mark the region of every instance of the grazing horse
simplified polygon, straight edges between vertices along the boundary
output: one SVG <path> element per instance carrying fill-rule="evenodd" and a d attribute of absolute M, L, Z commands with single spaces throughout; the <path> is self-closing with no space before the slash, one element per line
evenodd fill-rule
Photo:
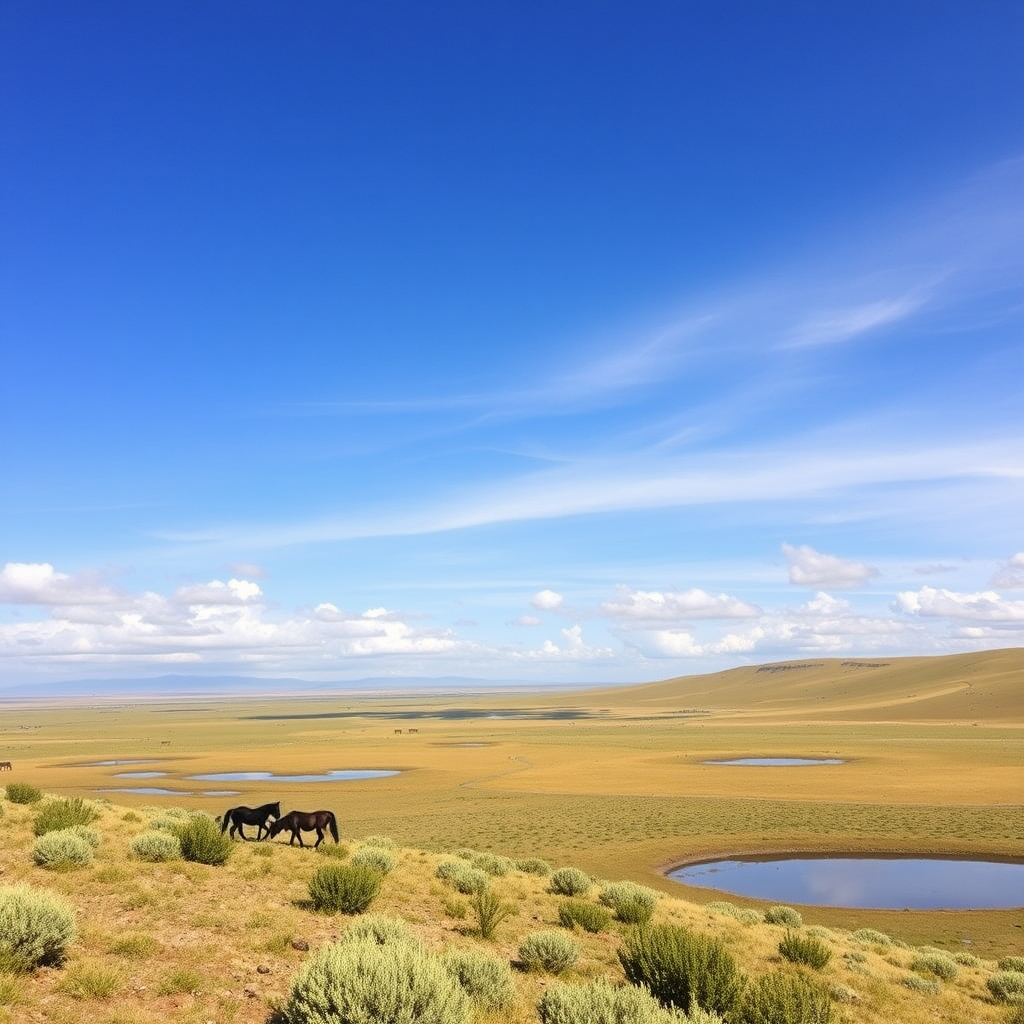
<path fill-rule="evenodd" d="M 300 832 L 316 830 L 318 838 L 313 848 L 318 847 L 324 838 L 324 829 L 328 827 L 336 844 L 340 841 L 337 823 L 334 813 L 328 810 L 320 810 L 312 812 L 292 811 L 278 819 L 269 826 L 268 837 L 272 838 L 285 829 L 289 829 L 292 834 L 288 845 L 293 845 L 297 837 L 300 847 L 305 847 Z"/>
<path fill-rule="evenodd" d="M 0 761 L 0 770 L 12 770 L 12 763 L 9 761 Z"/>
<path fill-rule="evenodd" d="M 269 832 L 268 818 L 281 819 L 280 801 L 253 808 L 242 806 L 229 809 L 223 816 L 221 831 L 222 835 L 230 827 L 229 837 L 234 838 L 236 830 L 243 841 L 249 841 L 245 835 L 243 826 L 247 824 L 257 826 L 257 841 L 262 840 L 264 828 Z"/>

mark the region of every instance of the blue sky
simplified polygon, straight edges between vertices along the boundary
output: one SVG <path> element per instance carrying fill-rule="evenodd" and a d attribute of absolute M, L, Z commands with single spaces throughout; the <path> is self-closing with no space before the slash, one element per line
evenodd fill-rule
<path fill-rule="evenodd" d="M 1018 2 L 869 3 L 216 3 L 6 0 L 0 7 L 0 673 L 7 682 L 197 672 L 332 679 L 455 675 L 561 683 L 646 680 L 784 658 L 944 653 L 1024 644 L 1024 8 Z"/>

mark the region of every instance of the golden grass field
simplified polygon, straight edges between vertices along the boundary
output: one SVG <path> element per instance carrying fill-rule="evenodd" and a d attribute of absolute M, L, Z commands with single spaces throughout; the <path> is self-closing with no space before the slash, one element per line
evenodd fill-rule
<path fill-rule="evenodd" d="M 294 905 L 320 856 L 277 843 L 239 847 L 225 868 L 133 863 L 126 844 L 153 808 L 176 806 L 219 814 L 231 806 L 281 800 L 284 809 L 329 807 L 339 815 L 343 841 L 356 849 L 360 836 L 388 834 L 401 846 L 400 868 L 387 879 L 376 909 L 410 919 L 429 944 L 476 942 L 448 912 L 450 894 L 432 876 L 439 854 L 465 847 L 579 867 L 603 880 L 631 879 L 668 894 L 657 914 L 728 934 L 746 968 L 755 973 L 770 963 L 779 935 L 773 925 L 745 926 L 701 906 L 719 898 L 761 909 L 769 904 L 675 884 L 663 872 L 684 861 L 730 853 L 877 851 L 1024 857 L 1024 651 L 1018 649 L 949 657 L 791 662 L 629 687 L 570 693 L 154 701 L 3 705 L 0 709 L 0 759 L 14 762 L 0 782 L 28 782 L 52 794 L 111 799 L 98 825 L 105 838 L 93 866 L 62 875 L 32 865 L 30 809 L 8 803 L 1 822 L 0 884 L 26 880 L 68 894 L 85 920 L 85 937 L 66 968 L 17 981 L 17 1000 L 5 1008 L 0 987 L 0 1021 L 139 1022 L 267 1021 L 270 999 L 287 991 L 287 977 L 302 959 L 281 937 L 301 935 L 312 945 L 339 932 L 344 922 L 309 914 Z M 805 924 L 835 928 L 837 951 L 851 942 L 845 932 L 871 926 L 907 943 L 971 951 L 986 961 L 1024 952 L 1024 911 L 890 911 L 800 907 Z M 928 998 L 900 986 L 911 952 L 875 950 L 854 973 L 834 963 L 825 972 L 862 996 L 842 1013 L 855 1022 L 1003 1020 L 1000 1010 L 985 1000 L 982 967 Z M 495 950 L 512 956 L 519 937 L 558 920 L 542 880 L 517 873 L 499 882 L 521 912 L 503 927 Z M 237 770 L 294 774 L 365 768 L 400 769 L 393 778 L 330 783 L 196 782 L 189 775 Z M 58 977 L 97 963 L 120 973 L 119 995 L 105 1001 L 65 992 Z M 744 756 L 839 757 L 847 763 L 825 769 L 711 767 L 703 761 Z M 582 975 L 617 974 L 615 931 L 586 937 Z M 152 935 L 158 953 L 131 961 L 109 951 L 123 931 Z M 201 972 L 196 989 L 159 995 L 161 974 L 178 966 Z M 540 980 L 523 976 L 521 1005 L 494 1020 L 529 1022 Z M 153 785 L 175 794 L 97 793 L 107 787 Z M 116 779 L 116 772 L 151 769 L 170 773 L 154 780 Z M 83 767 L 85 761 L 155 759 L 154 765 Z M 197 795 L 201 789 L 232 789 L 241 795 L 221 798 Z"/>

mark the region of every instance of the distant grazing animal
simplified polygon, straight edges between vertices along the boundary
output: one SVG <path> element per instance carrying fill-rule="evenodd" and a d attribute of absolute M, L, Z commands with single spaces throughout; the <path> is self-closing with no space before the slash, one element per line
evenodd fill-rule
<path fill-rule="evenodd" d="M 12 763 L 9 761 L 0 761 L 0 770 L 12 770 Z"/>
<path fill-rule="evenodd" d="M 257 826 L 257 841 L 262 840 L 264 828 L 271 835 L 268 818 L 281 819 L 280 801 L 253 808 L 242 806 L 229 809 L 223 816 L 221 829 L 222 835 L 230 827 L 229 837 L 234 838 L 236 831 L 242 840 L 249 841 L 245 835 L 243 826 L 247 824 Z"/>
<path fill-rule="evenodd" d="M 292 811 L 276 820 L 269 828 L 267 837 L 272 838 L 285 829 L 292 831 L 289 845 L 293 845 L 297 837 L 300 847 L 304 847 L 300 832 L 316 830 L 318 838 L 313 848 L 318 847 L 325 837 L 323 829 L 328 828 L 336 844 L 340 842 L 338 827 L 334 813 L 328 810 L 320 810 L 312 812 Z"/>

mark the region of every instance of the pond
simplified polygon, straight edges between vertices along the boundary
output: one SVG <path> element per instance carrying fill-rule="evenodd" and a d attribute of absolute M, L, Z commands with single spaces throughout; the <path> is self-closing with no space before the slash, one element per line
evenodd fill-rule
<path fill-rule="evenodd" d="M 668 878 L 687 885 L 712 888 L 743 896 L 777 902 L 852 908 L 891 909 L 1002 909 L 1024 906 L 1024 862 L 967 860 L 952 858 L 868 857 L 836 855 L 775 858 L 739 858 L 687 865 L 669 872 Z"/>
<path fill-rule="evenodd" d="M 71 766 L 88 767 L 99 767 L 144 764 L 156 763 L 161 759 L 149 758 L 143 759 L 115 759 L 84 763 Z"/>
<path fill-rule="evenodd" d="M 182 791 L 153 787 L 112 787 L 93 790 L 97 792 L 106 793 L 121 793 L 155 795 L 171 795 L 181 797 L 197 795 L 210 797 L 222 797 L 240 795 L 240 791 L 226 790 L 213 790 L 201 791 L 197 794 L 190 791 Z"/>
<path fill-rule="evenodd" d="M 113 777 L 129 779 L 130 778 L 154 778 L 167 776 L 169 773 L 165 771 L 132 771 L 128 772 L 115 773 Z"/>
<path fill-rule="evenodd" d="M 702 763 L 709 765 L 744 766 L 768 766 L 777 767 L 828 765 L 845 764 L 844 760 L 831 758 L 816 759 L 812 758 L 786 757 L 751 757 L 726 760 L 709 760 Z"/>
<path fill-rule="evenodd" d="M 400 774 L 395 770 L 334 770 L 319 774 L 277 775 L 271 772 L 261 771 L 215 773 L 188 776 L 190 780 L 227 782 L 232 781 L 312 782 L 350 781 L 388 777 Z"/>

